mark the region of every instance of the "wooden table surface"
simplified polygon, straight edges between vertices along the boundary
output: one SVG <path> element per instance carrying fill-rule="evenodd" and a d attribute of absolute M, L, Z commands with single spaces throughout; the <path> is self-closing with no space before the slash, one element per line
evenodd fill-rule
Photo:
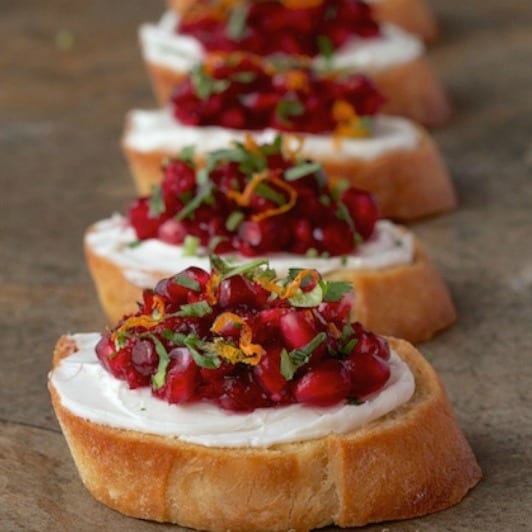
<path fill-rule="evenodd" d="M 101 330 L 105 323 L 82 257 L 82 234 L 89 224 L 123 208 L 135 193 L 118 145 L 125 112 L 134 106 L 154 106 L 137 44 L 136 29 L 141 22 L 158 18 L 163 3 L 134 0 L 122 3 L 97 0 L 89 2 L 1 0 L 0 167 L 2 198 L 0 218 L 0 322 L 2 343 L 0 381 L 0 531 L 27 530 L 177 530 L 173 527 L 127 518 L 97 503 L 82 486 L 50 405 L 46 384 L 53 344 L 61 333 Z M 442 25 L 444 38 L 430 53 L 456 103 L 456 117 L 450 126 L 435 132 L 453 174 L 461 205 L 455 213 L 414 225 L 452 289 L 460 315 L 457 325 L 422 348 L 442 376 L 462 426 L 475 451 L 486 477 L 458 507 L 412 521 L 371 526 L 367 530 L 466 531 L 531 530 L 532 338 L 532 1 L 468 0 L 463 2 L 433 1 Z"/>

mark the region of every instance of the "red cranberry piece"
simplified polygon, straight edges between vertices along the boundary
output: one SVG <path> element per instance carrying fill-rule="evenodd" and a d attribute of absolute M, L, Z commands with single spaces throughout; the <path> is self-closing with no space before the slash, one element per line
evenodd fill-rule
<path fill-rule="evenodd" d="M 236 275 L 224 280 L 220 284 L 218 294 L 218 301 L 221 307 L 226 308 L 232 306 L 242 305 L 257 306 L 261 306 L 265 303 L 269 296 L 269 292 L 258 285 L 252 282 L 242 275 Z"/>
<path fill-rule="evenodd" d="M 293 394 L 297 402 L 317 406 L 330 406 L 336 404 L 346 398 L 350 389 L 350 385 L 349 378 L 340 361 L 329 359 L 323 361 L 318 365 L 308 371 L 293 384 Z"/>
<path fill-rule="evenodd" d="M 282 335 L 286 345 L 290 349 L 300 348 L 308 344 L 315 337 L 318 332 L 313 315 L 308 311 L 302 311 L 294 310 L 285 313 L 281 316 L 279 322 Z"/>
<path fill-rule="evenodd" d="M 334 256 L 349 254 L 354 249 L 353 240 L 351 237 L 351 231 L 347 223 L 342 220 L 335 220 L 328 223 L 322 228 L 321 237 L 321 245 L 325 251 Z"/>
<path fill-rule="evenodd" d="M 162 216 L 150 217 L 149 197 L 141 197 L 134 201 L 131 205 L 128 212 L 128 218 L 131 225 L 134 229 L 138 238 L 141 239 L 155 238 L 157 235 L 157 231 L 162 220 Z"/>
<path fill-rule="evenodd" d="M 161 186 L 164 200 L 166 207 L 176 210 L 181 204 L 179 197 L 183 194 L 190 192 L 196 187 L 196 178 L 194 169 L 182 160 L 171 160 L 164 168 L 164 177 Z"/>
<path fill-rule="evenodd" d="M 222 408 L 234 411 L 243 412 L 248 412 L 258 408 L 268 406 L 270 402 L 260 386 L 254 381 L 251 373 L 242 373 L 237 376 L 233 376 L 227 377 L 224 381 L 224 393 L 218 398 L 218 403 Z"/>
<path fill-rule="evenodd" d="M 383 359 L 372 354 L 356 355 L 356 346 L 353 353 L 343 363 L 350 377 L 351 384 L 350 389 L 350 396 L 361 398 L 379 390 L 385 385 L 390 376 L 390 368 L 387 362 Z"/>
<path fill-rule="evenodd" d="M 100 340 L 96 346 L 96 353 L 103 365 L 105 369 L 118 379 L 127 381 L 130 388 L 134 388 L 149 385 L 149 377 L 143 375 L 138 372 L 132 364 L 130 347 L 125 347 L 116 352 L 113 342 L 109 336 L 104 335 Z"/>
<path fill-rule="evenodd" d="M 341 196 L 341 200 L 346 206 L 355 224 L 356 229 L 363 239 L 369 238 L 372 234 L 376 223 L 379 217 L 379 212 L 376 201 L 370 193 L 351 187 L 345 191 Z"/>
<path fill-rule="evenodd" d="M 370 355 L 379 357 L 387 361 L 390 357 L 390 349 L 388 343 L 385 338 L 384 338 L 367 331 L 359 335 L 357 344 L 354 348 L 354 352 L 357 355 Z"/>
<path fill-rule="evenodd" d="M 243 243 L 248 245 L 255 251 L 260 253 L 280 250 L 285 248 L 290 239 L 290 233 L 288 224 L 286 222 L 286 218 L 280 216 L 276 216 L 258 221 L 245 221 L 240 225 L 238 233 L 239 238 Z M 246 249 L 243 245 L 243 250 Z"/>
<path fill-rule="evenodd" d="M 158 363 L 158 356 L 153 345 L 149 340 L 141 339 L 136 342 L 133 346 L 131 354 L 131 358 L 134 368 L 142 375 L 146 376 L 151 375 L 156 371 Z"/>
<path fill-rule="evenodd" d="M 162 223 L 158 229 L 157 234 L 158 238 L 164 242 L 175 245 L 180 244 L 184 241 L 187 234 L 187 230 L 185 226 L 182 221 L 176 220 L 175 218 L 171 218 Z"/>
<path fill-rule="evenodd" d="M 288 381 L 280 374 L 280 354 L 282 350 L 279 346 L 268 350 L 262 357 L 258 365 L 253 368 L 253 372 L 256 379 L 271 399 L 275 402 L 279 403 L 285 398 L 288 392 Z"/>
<path fill-rule="evenodd" d="M 354 291 L 348 291 L 338 302 L 324 302 L 319 305 L 318 310 L 320 314 L 324 317 L 324 319 L 330 322 L 344 322 L 349 316 L 354 305 L 356 295 Z"/>
<path fill-rule="evenodd" d="M 154 390 L 154 394 L 159 397 L 164 399 L 170 403 L 177 404 L 186 402 L 193 398 L 199 382 L 200 375 L 199 370 L 187 348 L 175 348 L 170 351 L 169 355 L 171 359 L 167 372 L 165 384 L 159 390 Z"/>

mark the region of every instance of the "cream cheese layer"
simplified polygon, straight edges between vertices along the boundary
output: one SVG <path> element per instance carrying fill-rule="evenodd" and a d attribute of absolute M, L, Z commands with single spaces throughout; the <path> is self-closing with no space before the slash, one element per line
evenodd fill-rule
<path fill-rule="evenodd" d="M 158 110 L 136 110 L 128 113 L 125 135 L 123 140 L 125 148 L 142 153 L 161 152 L 171 155 L 177 155 L 184 147 L 195 146 L 197 153 L 202 154 L 229 146 L 235 141 L 244 142 L 246 135 L 250 135 L 260 144 L 273 142 L 279 131 L 272 129 L 257 131 L 232 129 L 215 126 L 186 126 L 173 117 L 170 108 Z M 354 158 L 371 161 L 391 152 L 398 151 L 415 150 L 422 140 L 418 128 L 410 121 L 400 117 L 376 116 L 373 122 L 373 134 L 365 138 L 339 138 L 326 134 L 297 134 L 298 139 L 288 135 L 295 147 L 299 146 L 299 138 L 304 140 L 299 152 L 302 156 L 322 160 L 345 160 Z"/>
<path fill-rule="evenodd" d="M 353 431 L 390 412 L 407 402 L 414 393 L 415 386 L 414 377 L 408 367 L 393 350 L 390 359 L 391 376 L 381 391 L 366 398 L 362 405 L 341 404 L 326 408 L 316 408 L 297 404 L 281 407 L 257 409 L 251 413 L 231 413 L 205 401 L 184 405 L 173 405 L 152 396 L 149 388 L 129 389 L 127 383 L 115 378 L 103 368 L 96 356 L 94 349 L 100 334 L 73 334 L 78 351 L 63 359 L 50 374 L 49 379 L 59 395 L 62 405 L 73 414 L 92 422 L 122 429 L 126 429 L 176 438 L 180 440 L 205 446 L 228 447 L 265 447 L 287 442 L 303 441 L 322 437 L 332 433 L 344 434 Z"/>
<path fill-rule="evenodd" d="M 92 225 L 86 235 L 85 242 L 91 251 L 118 266 L 127 280 L 141 288 L 153 288 L 161 276 L 170 276 L 190 266 L 195 266 L 209 270 L 209 261 L 207 253 L 197 256 L 184 256 L 182 246 L 165 243 L 157 239 L 148 239 L 137 243 L 134 230 L 121 215 L 116 215 Z M 317 270 L 324 274 L 343 269 L 352 270 L 382 269 L 412 263 L 414 256 L 414 241 L 413 234 L 403 228 L 385 220 L 379 220 L 377 224 L 375 235 L 368 241 L 358 246 L 356 253 L 342 257 L 309 257 L 287 253 L 277 253 L 266 255 L 271 267 L 275 269 L 279 275 L 287 275 L 288 269 L 294 266 Z M 250 259 L 237 255 L 231 255 L 236 261 L 244 262 Z"/>
<path fill-rule="evenodd" d="M 335 52 L 328 61 L 328 65 L 334 69 L 340 69 L 347 68 L 366 71 L 376 71 L 399 65 L 416 59 L 424 53 L 424 46 L 420 39 L 395 26 L 388 24 L 381 24 L 381 33 L 378 37 L 368 38 L 353 37 Z M 189 70 L 205 58 L 205 50 L 199 41 L 193 37 L 176 33 L 175 29 L 180 18 L 173 12 L 168 11 L 163 16 L 158 24 L 145 24 L 141 26 L 139 33 L 143 56 L 147 62 L 172 70 L 181 72 Z M 322 66 L 323 59 L 317 56 L 314 60 L 317 67 Z"/>

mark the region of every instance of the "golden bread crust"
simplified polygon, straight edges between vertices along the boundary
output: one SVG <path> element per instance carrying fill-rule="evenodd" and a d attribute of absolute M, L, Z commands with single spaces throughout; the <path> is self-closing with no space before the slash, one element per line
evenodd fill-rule
<path fill-rule="evenodd" d="M 444 390 L 435 372 L 421 354 L 405 341 L 390 338 L 391 347 L 407 362 L 415 377 L 417 390 L 411 400 L 393 412 L 352 433 L 263 448 L 217 448 L 185 443 L 171 438 L 112 428 L 80 418 L 64 408 L 53 385 L 49 384 L 53 405 L 83 482 L 96 499 L 125 514 L 145 519 L 173 522 L 185 526 L 209 530 L 256 531 L 304 530 L 334 524 L 345 527 L 380 521 L 414 517 L 443 509 L 458 503 L 481 478 L 481 471 L 469 446 L 457 424 Z M 58 342 L 54 356 L 54 364 L 75 350 L 70 341 L 63 339 Z"/>
<path fill-rule="evenodd" d="M 456 197 L 453 185 L 445 164 L 434 142 L 423 129 L 419 128 L 419 142 L 417 148 L 410 150 L 396 150 L 370 160 L 355 158 L 335 159 L 333 153 L 330 158 L 315 158 L 318 162 L 322 163 L 326 174 L 333 179 L 347 179 L 351 185 L 369 191 L 375 195 L 378 201 L 382 217 L 402 221 L 409 221 L 453 210 L 456 206 Z M 128 127 L 126 123 L 126 130 L 122 144 L 138 193 L 142 195 L 149 194 L 153 185 L 160 183 L 162 178 L 161 165 L 164 160 L 179 153 L 166 153 L 159 151 L 141 152 L 128 146 L 126 140 Z"/>
<path fill-rule="evenodd" d="M 427 4 L 426 0 L 381 0 L 373 5 L 376 19 L 382 22 L 386 22 L 394 24 L 401 27 L 410 32 L 418 35 L 427 42 L 432 42 L 436 40 L 438 36 L 438 30 L 436 20 Z M 183 13 L 190 8 L 195 0 L 167 0 L 168 8 L 178 13 Z"/>
<path fill-rule="evenodd" d="M 374 10 L 376 19 L 382 22 L 387 22 L 401 27 L 411 33 L 418 35 L 426 42 L 430 43 L 437 40 L 439 33 L 436 19 L 429 6 L 426 0 L 383 0 L 372 4 Z M 176 4 L 181 0 L 173 0 Z"/>
<path fill-rule="evenodd" d="M 426 340 L 439 331 L 451 325 L 456 319 L 456 311 L 446 285 L 432 265 L 420 244 L 416 243 L 415 259 L 412 264 L 396 266 L 379 270 L 338 270 L 325 275 L 326 280 L 346 280 L 353 283 L 356 296 L 352 319 L 360 322 L 374 332 L 404 338 L 414 343 Z M 111 323 L 115 323 L 125 314 L 137 311 L 136 302 L 141 300 L 142 289 L 130 282 L 120 267 L 106 258 L 97 254 L 85 243 L 85 251 L 89 268 L 95 284 L 100 302 Z M 151 272 L 157 278 L 168 277 L 178 272 L 168 271 Z"/>

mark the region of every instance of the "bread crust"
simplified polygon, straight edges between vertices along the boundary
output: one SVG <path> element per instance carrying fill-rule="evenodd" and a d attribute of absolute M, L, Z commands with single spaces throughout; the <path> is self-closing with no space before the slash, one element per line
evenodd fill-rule
<path fill-rule="evenodd" d="M 373 159 L 368 160 L 354 157 L 338 159 L 332 153 L 330 158 L 313 157 L 322 164 L 326 174 L 333 179 L 347 179 L 351 185 L 371 192 L 376 196 L 382 217 L 400 221 L 409 221 L 450 211 L 456 207 L 456 197 L 453 184 L 446 167 L 437 147 L 425 130 L 419 128 L 419 141 L 416 149 L 406 150 L 395 150 Z M 154 184 L 159 184 L 162 178 L 161 163 L 168 158 L 179 154 L 159 151 L 141 152 L 130 147 L 126 142 L 128 127 L 127 123 L 122 145 L 139 195 L 148 195 Z"/>
<path fill-rule="evenodd" d="M 339 270 L 328 273 L 324 277 L 331 280 L 346 280 L 352 282 L 355 288 L 355 302 L 352 319 L 360 322 L 376 333 L 400 337 L 415 343 L 429 339 L 436 333 L 449 326 L 456 320 L 457 315 L 449 292 L 444 282 L 431 263 L 421 245 L 416 243 L 414 260 L 412 264 L 395 266 L 378 270 Z M 97 254 L 85 243 L 85 251 L 88 265 L 95 284 L 100 302 L 111 323 L 115 323 L 125 314 L 137 311 L 136 302 L 141 300 L 142 289 L 128 280 L 120 266 Z M 157 278 L 168 277 L 178 272 L 172 271 L 151 272 Z"/>
<path fill-rule="evenodd" d="M 391 347 L 407 362 L 415 377 L 416 391 L 411 400 L 393 412 L 352 433 L 263 448 L 217 448 L 186 443 L 170 438 L 108 427 L 78 417 L 64 408 L 53 385 L 49 383 L 53 406 L 84 484 L 96 499 L 126 515 L 206 530 L 259 531 L 304 530 L 334 524 L 344 527 L 363 525 L 367 523 L 415 517 L 447 508 L 459 502 L 482 476 L 472 451 L 458 426 L 440 380 L 421 354 L 405 341 L 390 338 Z M 64 337 L 58 341 L 54 355 L 54 366 L 75 349 L 70 339 Z"/>
<path fill-rule="evenodd" d="M 403 28 L 411 33 L 418 35 L 427 42 L 432 42 L 436 40 L 438 36 L 438 30 L 436 20 L 425 0 L 382 0 L 372 4 L 376 19 L 381 22 L 386 22 L 394 24 Z M 168 8 L 178 13 L 184 13 L 194 2 L 194 0 L 167 0 Z"/>
<path fill-rule="evenodd" d="M 432 127 L 441 126 L 448 122 L 452 115 L 452 107 L 439 78 L 429 61 L 425 57 L 420 57 L 392 67 L 379 70 L 369 70 L 362 72 L 370 76 L 387 100 L 382 109 L 383 114 L 403 116 L 423 125 Z M 160 106 L 166 106 L 173 93 L 174 87 L 186 76 L 187 72 L 168 68 L 152 62 L 146 61 L 147 70 L 155 96 Z"/>

